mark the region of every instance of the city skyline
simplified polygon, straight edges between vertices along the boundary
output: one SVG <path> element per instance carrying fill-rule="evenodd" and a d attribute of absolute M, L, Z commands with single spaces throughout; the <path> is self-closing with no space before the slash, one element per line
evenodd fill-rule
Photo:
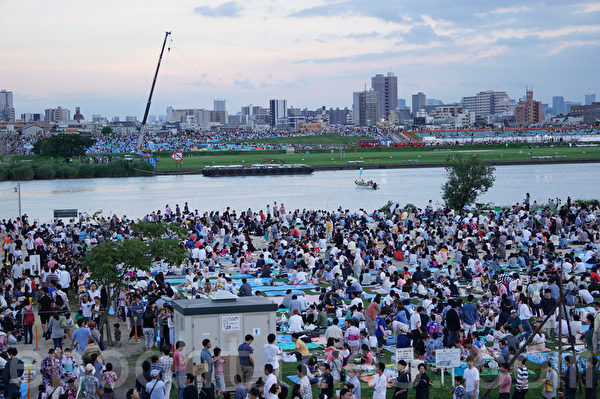
<path fill-rule="evenodd" d="M 448 103 L 460 101 L 461 97 L 488 90 L 506 91 L 511 99 L 524 98 L 526 85 L 534 88 L 537 99 L 550 104 L 553 96 L 583 103 L 585 94 L 600 94 L 600 78 L 594 69 L 600 60 L 600 2 L 585 1 L 562 4 L 549 1 L 527 5 L 512 0 L 497 6 L 466 1 L 440 6 L 436 1 L 407 5 L 392 1 L 369 2 L 351 1 L 308 1 L 304 2 L 228 1 L 219 3 L 178 1 L 167 4 L 155 1 L 105 2 L 101 4 L 85 4 L 69 0 L 47 3 L 38 1 L 26 2 L 0 1 L 0 33 L 7 37 L 4 60 L 0 67 L 0 86 L 14 93 L 15 113 L 39 112 L 59 105 L 71 109 L 80 106 L 84 114 L 135 115 L 141 117 L 164 30 L 173 30 L 173 39 L 166 54 L 150 114 L 162 115 L 167 106 L 210 108 L 214 99 L 226 99 L 228 111 L 250 104 L 268 106 L 269 99 L 282 98 L 291 106 L 315 109 L 322 105 L 335 108 L 352 107 L 352 93 L 363 89 L 377 73 L 393 72 L 398 78 L 398 97 L 410 101 L 411 95 L 420 92 Z M 19 24 L 21 15 L 28 15 L 28 28 L 24 31 Z"/>

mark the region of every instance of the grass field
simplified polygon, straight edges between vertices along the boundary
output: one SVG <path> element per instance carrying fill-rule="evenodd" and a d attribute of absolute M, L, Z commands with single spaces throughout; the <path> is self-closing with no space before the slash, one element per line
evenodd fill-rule
<path fill-rule="evenodd" d="M 346 149 L 343 154 L 335 150 L 316 150 L 287 155 L 282 151 L 260 151 L 231 153 L 205 152 L 188 153 L 184 154 L 183 169 L 195 169 L 213 165 L 249 165 L 257 163 L 304 164 L 317 167 L 330 166 L 346 166 L 352 161 L 361 161 L 365 165 L 391 164 L 400 165 L 416 165 L 441 164 L 452 154 L 468 155 L 478 155 L 484 160 L 494 162 L 529 162 L 533 163 L 545 161 L 536 157 L 553 157 L 550 159 L 563 161 L 596 160 L 600 161 L 600 147 L 551 147 L 531 148 L 525 146 L 469 146 L 455 147 L 451 149 L 439 148 L 392 148 L 370 149 Z M 165 154 L 160 157 L 157 170 L 170 170 L 175 168 L 175 163 Z"/>

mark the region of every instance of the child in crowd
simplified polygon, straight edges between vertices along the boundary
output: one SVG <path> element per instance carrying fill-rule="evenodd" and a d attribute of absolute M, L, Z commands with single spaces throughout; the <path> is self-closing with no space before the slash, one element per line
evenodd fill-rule
<path fill-rule="evenodd" d="M 121 334 L 120 325 L 119 323 L 115 323 L 113 326 L 113 331 L 115 343 L 115 345 L 117 349 L 121 347 Z"/>
<path fill-rule="evenodd" d="M 463 377 L 461 376 L 455 376 L 454 379 L 454 383 L 455 387 L 452 392 L 453 396 L 453 399 L 463 399 L 465 395 L 465 390 L 462 384 L 463 382 Z"/>

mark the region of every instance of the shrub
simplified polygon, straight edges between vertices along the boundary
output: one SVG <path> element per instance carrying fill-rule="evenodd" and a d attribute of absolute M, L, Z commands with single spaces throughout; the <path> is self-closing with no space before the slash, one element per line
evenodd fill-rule
<path fill-rule="evenodd" d="M 34 170 L 31 166 L 27 165 L 22 165 L 24 166 L 19 166 L 13 167 L 10 171 L 10 172 L 9 176 L 11 180 L 31 180 L 34 178 L 35 174 Z"/>
<path fill-rule="evenodd" d="M 76 175 L 80 178 L 91 178 L 95 177 L 96 173 L 96 169 L 93 165 L 89 164 L 80 164 L 78 168 L 78 175 Z"/>
<path fill-rule="evenodd" d="M 3 181 L 8 180 L 9 174 L 9 169 L 6 167 L 0 167 L 0 181 Z"/>
<path fill-rule="evenodd" d="M 34 174 L 35 179 L 52 179 L 54 178 L 56 173 L 55 170 L 54 166 L 50 164 L 42 164 L 35 167 Z"/>
<path fill-rule="evenodd" d="M 60 165 L 56 167 L 56 178 L 76 178 L 78 175 L 78 170 L 76 167 L 64 165 Z"/>

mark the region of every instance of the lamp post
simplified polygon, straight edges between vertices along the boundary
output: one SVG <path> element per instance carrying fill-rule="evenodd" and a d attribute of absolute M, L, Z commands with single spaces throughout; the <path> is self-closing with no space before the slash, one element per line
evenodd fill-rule
<path fill-rule="evenodd" d="M 17 186 L 15 186 L 14 190 L 18 195 L 18 217 L 20 218 L 22 215 L 21 199 L 21 195 L 20 182 L 17 182 Z"/>

